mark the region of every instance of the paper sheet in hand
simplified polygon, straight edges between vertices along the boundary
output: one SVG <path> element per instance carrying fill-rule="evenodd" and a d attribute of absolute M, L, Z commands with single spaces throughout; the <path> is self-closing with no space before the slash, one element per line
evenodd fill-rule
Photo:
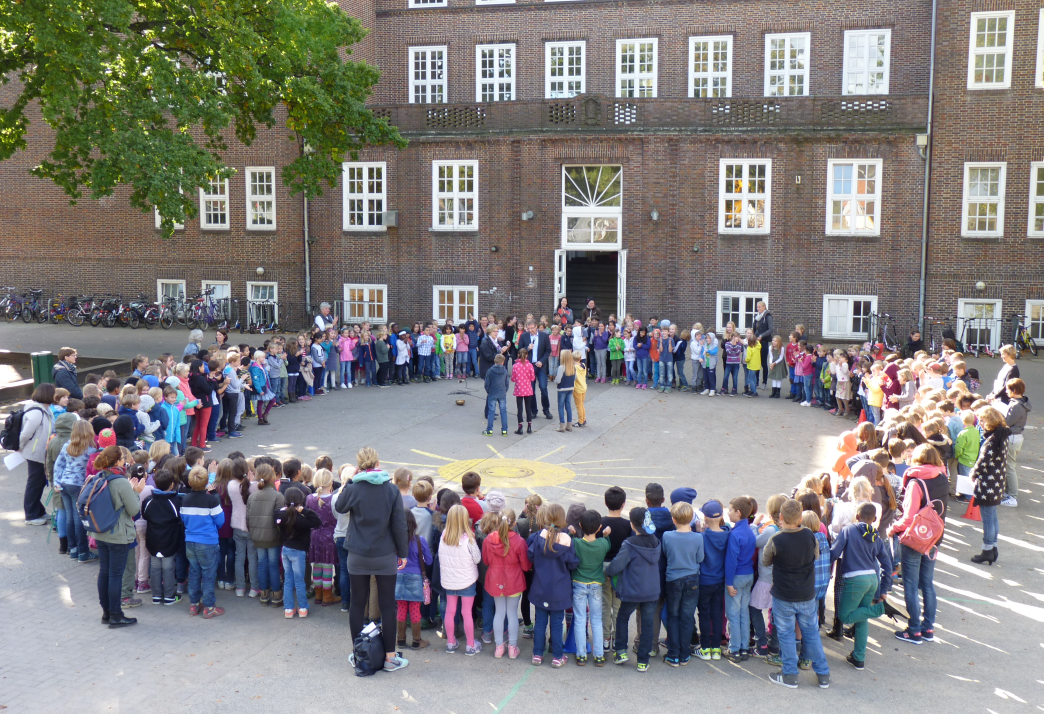
<path fill-rule="evenodd" d="M 8 470 L 13 471 L 27 460 L 18 452 L 12 452 L 4 457 L 4 463 Z"/>

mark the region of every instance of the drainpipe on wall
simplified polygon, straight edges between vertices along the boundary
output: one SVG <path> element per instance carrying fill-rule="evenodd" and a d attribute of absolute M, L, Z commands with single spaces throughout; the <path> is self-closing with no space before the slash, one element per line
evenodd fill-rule
<path fill-rule="evenodd" d="M 304 248 L 304 276 L 306 303 L 306 310 L 310 309 L 311 303 L 310 264 L 310 243 L 308 217 L 308 201 L 307 196 L 303 196 L 303 226 Z"/>
<path fill-rule="evenodd" d="M 925 161 L 925 175 L 923 197 L 921 251 L 918 314 L 918 323 L 923 334 L 924 324 L 926 293 L 926 269 L 928 238 L 930 171 L 931 167 L 933 132 L 934 74 L 937 21 L 937 0 L 932 0 L 932 23 L 930 47 L 929 97 L 926 128 L 927 138 Z"/>

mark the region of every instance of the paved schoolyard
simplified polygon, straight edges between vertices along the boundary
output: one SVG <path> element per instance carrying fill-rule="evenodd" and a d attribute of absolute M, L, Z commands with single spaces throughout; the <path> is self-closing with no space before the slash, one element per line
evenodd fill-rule
<path fill-rule="evenodd" d="M 580 711 L 660 712 L 683 705 L 707 708 L 843 706 L 855 712 L 907 706 L 1003 713 L 1044 708 L 1044 506 L 1043 417 L 1034 412 L 1021 458 L 1020 508 L 1001 510 L 1001 559 L 991 568 L 967 561 L 980 547 L 978 524 L 952 517 L 935 577 L 940 603 L 936 643 L 915 647 L 894 641 L 890 621 L 873 622 L 866 671 L 856 672 L 843 662 L 851 645 L 825 640 L 834 680 L 829 691 L 818 691 L 809 672 L 796 692 L 775 687 L 764 678 L 772 669 L 762 663 L 699 662 L 677 671 L 657 662 L 642 676 L 632 667 L 532 668 L 528 641 L 519 660 L 494 660 L 490 647 L 474 658 L 446 654 L 431 631 L 432 649 L 406 653 L 411 665 L 401 673 L 354 678 L 345 658 L 350 649 L 346 615 L 337 608 L 312 608 L 308 620 L 283 620 L 280 610 L 222 591 L 217 596 L 227 615 L 209 622 L 187 616 L 187 606 L 137 608 L 138 626 L 113 632 L 99 624 L 94 565 L 79 565 L 57 554 L 56 536 L 23 525 L 20 500 L 26 471 L 0 469 L 0 613 L 4 621 L 0 665 L 0 704 L 13 711 L 257 711 L 519 712 L 572 706 Z M 455 407 L 457 381 L 429 385 L 344 391 L 272 412 L 270 428 L 248 424 L 245 438 L 215 447 L 215 458 L 235 449 L 311 460 L 320 453 L 332 454 L 336 465 L 352 460 L 359 446 L 373 445 L 389 467 L 401 463 L 436 471 L 438 480 L 452 480 L 471 467 L 508 495 L 508 505 L 517 510 L 530 488 L 562 504 L 578 500 L 601 510 L 605 487 L 619 484 L 638 502 L 647 481 L 658 480 L 668 491 L 683 484 L 696 487 L 702 500 L 750 493 L 762 503 L 772 493 L 789 489 L 806 473 L 834 462 L 836 434 L 850 423 L 782 400 L 698 397 L 592 384 L 587 398 L 589 427 L 561 435 L 544 419 L 533 436 L 482 437 L 480 385 L 469 381 L 465 407 Z M 185 333 L 0 325 L 0 344 L 9 349 L 53 349 L 70 343 L 86 354 L 109 356 L 173 351 L 184 343 Z M 1042 363 L 1019 361 L 1035 399 L 1044 380 Z M 998 363 L 983 359 L 974 366 L 990 381 Z"/>

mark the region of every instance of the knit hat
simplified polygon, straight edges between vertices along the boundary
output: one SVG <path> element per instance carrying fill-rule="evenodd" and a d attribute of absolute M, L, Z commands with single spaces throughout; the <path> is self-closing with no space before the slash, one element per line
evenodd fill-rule
<path fill-rule="evenodd" d="M 485 495 L 485 500 L 490 512 L 497 513 L 501 512 L 506 507 L 506 500 L 504 495 L 500 491 L 492 490 Z"/>
<path fill-rule="evenodd" d="M 103 431 L 111 428 L 111 424 L 109 420 L 102 416 L 98 416 L 90 421 L 96 437 Z"/>
<path fill-rule="evenodd" d="M 108 404 L 104 402 L 100 402 L 97 408 L 98 413 L 100 416 L 104 416 L 109 413 L 113 411 L 113 407 Z"/>
<path fill-rule="evenodd" d="M 114 431 L 110 427 L 102 430 L 100 434 L 97 437 L 98 447 L 103 449 L 109 446 L 116 446 L 116 436 Z"/>
<path fill-rule="evenodd" d="M 723 511 L 721 503 L 716 500 L 710 500 L 704 504 L 700 510 L 704 515 L 705 517 L 712 518 L 717 518 L 722 517 Z"/>
<path fill-rule="evenodd" d="M 180 379 L 176 376 L 172 375 L 165 380 L 165 384 L 174 388 L 178 390 L 181 386 Z"/>
<path fill-rule="evenodd" d="M 670 500 L 672 505 L 683 501 L 691 505 L 697 497 L 697 493 L 696 489 L 689 487 L 680 487 L 672 491 L 670 495 Z"/>
<path fill-rule="evenodd" d="M 140 397 L 140 407 L 141 407 L 140 411 L 148 413 L 155 405 L 155 400 L 151 397 L 146 394 Z"/>

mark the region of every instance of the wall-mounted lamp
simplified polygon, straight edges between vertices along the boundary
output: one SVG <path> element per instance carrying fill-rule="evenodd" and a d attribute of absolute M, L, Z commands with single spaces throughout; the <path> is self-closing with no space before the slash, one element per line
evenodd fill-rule
<path fill-rule="evenodd" d="M 654 208 L 650 213 L 650 217 L 652 221 L 656 222 L 660 219 L 660 214 L 658 210 Z"/>
<path fill-rule="evenodd" d="M 927 154 L 929 139 L 929 135 L 925 133 L 916 135 L 916 146 L 923 161 L 927 158 Z"/>
<path fill-rule="evenodd" d="M 976 290 L 980 292 L 985 291 L 987 286 L 985 282 L 981 281 L 977 281 L 974 286 Z"/>
<path fill-rule="evenodd" d="M 390 210 L 382 212 L 382 224 L 385 228 L 392 227 L 398 227 L 398 210 Z"/>
<path fill-rule="evenodd" d="M 490 247 L 490 251 L 493 253 L 494 253 L 498 252 L 499 248 L 495 245 Z"/>
<path fill-rule="evenodd" d="M 521 221 L 527 221 L 532 220 L 534 216 L 534 212 L 532 210 L 528 210 L 521 213 Z"/>
<path fill-rule="evenodd" d="M 693 249 L 692 247 L 693 252 L 698 254 L 700 252 L 700 248 L 698 244 L 694 244 Z"/>
<path fill-rule="evenodd" d="M 800 175 L 796 175 L 795 178 L 795 183 L 796 185 L 800 185 L 802 180 Z"/>
<path fill-rule="evenodd" d="M 256 270 L 256 274 L 260 277 L 264 275 L 265 271 L 264 267 L 259 266 Z"/>

